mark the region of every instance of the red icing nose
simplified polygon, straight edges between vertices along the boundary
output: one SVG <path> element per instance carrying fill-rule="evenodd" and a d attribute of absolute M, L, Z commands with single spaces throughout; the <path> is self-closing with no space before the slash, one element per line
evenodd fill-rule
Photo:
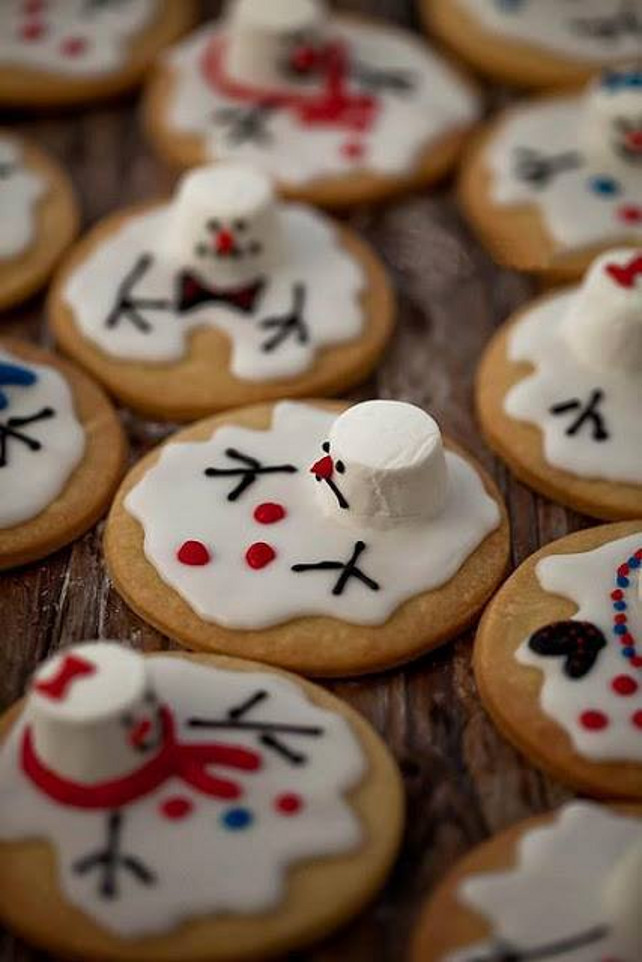
<path fill-rule="evenodd" d="M 143 719 L 134 726 L 129 735 L 129 739 L 130 745 L 134 748 L 139 748 L 144 745 L 146 739 L 150 733 L 153 725 L 149 719 Z"/>
<path fill-rule="evenodd" d="M 334 470 L 334 463 L 332 458 L 330 455 L 326 455 L 312 466 L 310 470 L 318 479 L 324 479 L 326 480 L 331 478 Z"/>
<path fill-rule="evenodd" d="M 223 229 L 217 233 L 215 242 L 216 250 L 220 255 L 228 255 L 235 249 L 235 239 L 233 234 L 230 230 Z"/>
<path fill-rule="evenodd" d="M 291 56 L 291 65 L 297 72 L 306 73 L 311 71 L 318 65 L 319 59 L 319 55 L 315 48 L 306 44 L 294 50 Z"/>
<path fill-rule="evenodd" d="M 628 133 L 626 138 L 627 144 L 630 148 L 640 152 L 642 152 L 642 129 Z"/>

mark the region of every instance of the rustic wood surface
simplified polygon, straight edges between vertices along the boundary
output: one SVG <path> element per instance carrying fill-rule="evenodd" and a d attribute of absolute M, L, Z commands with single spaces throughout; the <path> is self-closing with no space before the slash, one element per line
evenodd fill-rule
<path fill-rule="evenodd" d="M 413 918 L 423 899 L 455 859 L 490 834 L 526 816 L 552 808 L 567 799 L 568 791 L 530 766 L 501 737 L 480 706 L 471 670 L 472 633 L 404 670 L 364 680 L 333 683 L 330 687 L 362 711 L 388 742 L 404 773 L 408 798 L 408 829 L 397 867 L 378 901 L 346 930 L 315 950 L 291 956 L 308 962 L 401 960 Z M 482 443 L 472 410 L 472 378 L 479 355 L 495 326 L 532 293 L 528 280 L 497 268 L 472 237 L 457 208 L 448 183 L 436 193 L 409 198 L 385 210 L 359 210 L 350 218 L 386 259 L 396 281 L 400 302 L 400 324 L 394 343 L 377 375 L 354 396 L 406 399 L 430 409 L 446 430 L 476 454 L 497 479 L 509 505 L 513 529 L 513 563 L 518 564 L 538 547 L 590 522 L 532 494 L 509 476 Z M 22 692 L 36 664 L 61 646 L 96 637 L 126 639 L 146 650 L 171 647 L 169 642 L 134 616 L 115 593 L 104 571 L 100 526 L 69 548 L 42 563 L 0 577 L 0 709 L 5 709 Z M 138 122 L 138 102 L 133 98 L 125 102 L 48 117 L 4 116 L 1 121 L 29 134 L 58 156 L 71 174 L 81 198 L 86 227 L 116 208 L 168 189 L 168 175 L 142 138 Z M 2 332 L 50 344 L 41 297 L 2 317 Z M 363 10 L 418 29 L 412 0 L 353 0 L 336 4 L 344 9 Z M 151 424 L 123 411 L 135 460 L 169 432 L 166 426 Z M 32 962 L 45 957 L 0 931 L 0 962 Z M 489 104 L 504 96 L 502 92 L 488 91 Z M 216 2 L 206 5 L 212 14 L 219 8 Z"/>

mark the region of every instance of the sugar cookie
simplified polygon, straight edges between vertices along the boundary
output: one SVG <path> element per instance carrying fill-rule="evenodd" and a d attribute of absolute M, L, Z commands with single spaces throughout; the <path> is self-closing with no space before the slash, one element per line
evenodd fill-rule
<path fill-rule="evenodd" d="M 445 453 L 438 425 L 420 409 L 402 402 L 374 401 L 353 406 L 287 402 L 250 408 L 205 421 L 182 432 L 135 467 L 118 494 L 108 522 L 105 543 L 107 561 L 117 589 L 139 615 L 189 648 L 243 655 L 315 676 L 370 673 L 406 661 L 449 639 L 471 624 L 506 572 L 509 549 L 508 522 L 497 489 L 476 464 L 450 445 Z"/>
<path fill-rule="evenodd" d="M 642 957 L 642 928 L 639 923 L 642 900 L 642 807 L 612 809 L 584 801 L 570 803 L 555 813 L 528 819 L 490 839 L 459 862 L 439 887 L 421 914 L 410 957 L 412 962 L 543 962 L 554 958 L 558 962 L 595 962 L 602 959 L 635 962 Z"/>
<path fill-rule="evenodd" d="M 525 562 L 494 597 L 482 620 L 474 649 L 475 672 L 481 698 L 503 734 L 535 762 L 580 791 L 598 796 L 642 801 L 642 521 L 597 527 L 570 535 L 546 547 Z"/>
<path fill-rule="evenodd" d="M 460 195 L 463 206 L 478 234 L 501 264 L 537 274 L 550 282 L 579 279 L 594 257 L 609 247 L 642 244 L 642 67 L 607 70 L 584 94 L 542 98 L 510 108 L 494 120 L 472 148 L 462 173 Z"/>
<path fill-rule="evenodd" d="M 84 102 L 120 93 L 138 84 L 161 49 L 173 42 L 194 23 L 195 7 L 193 0 L 3 0 L 0 9 L 0 105 L 41 107 Z"/>
<path fill-rule="evenodd" d="M 577 86 L 588 81 L 595 72 L 605 66 L 616 66 L 626 60 L 639 55 L 642 48 L 642 2 L 638 0 L 549 0 L 420 0 L 420 8 L 428 28 L 477 70 L 495 80 L 526 88 L 557 88 Z"/>
<path fill-rule="evenodd" d="M 540 297 L 521 311 L 498 332 L 485 351 L 477 376 L 476 395 L 478 416 L 488 444 L 505 460 L 520 479 L 543 494 L 577 510 L 608 521 L 642 517 L 642 427 L 639 414 L 642 409 L 642 249 L 609 251 L 594 262 L 582 285 Z"/>
<path fill-rule="evenodd" d="M 403 798 L 400 776 L 385 746 L 358 713 L 326 692 L 301 680 L 248 662 L 213 657 L 166 654 L 145 657 L 113 642 L 94 642 L 63 651 L 37 670 L 23 710 L 19 704 L 4 717 L 4 740 L 0 748 L 0 918 L 25 939 L 58 955 L 107 962 L 144 962 L 257 959 L 292 950 L 324 936 L 359 912 L 380 888 L 396 854 L 403 824 Z"/>
<path fill-rule="evenodd" d="M 225 18 L 200 29 L 168 53 L 148 86 L 145 123 L 161 156 L 180 169 L 213 160 L 241 160 L 257 163 L 276 178 L 284 195 L 323 206 L 342 207 L 380 199 L 434 181 L 453 166 L 467 134 L 479 118 L 480 107 L 476 91 L 444 59 L 412 35 L 393 26 L 355 18 L 330 16 L 322 0 L 231 0 Z"/>
<path fill-rule="evenodd" d="M 71 184 L 62 169 L 34 143 L 5 129 L 0 129 L 0 309 L 6 308 L 28 297 L 44 284 L 60 257 L 73 240 L 79 225 L 79 212 Z"/>
<path fill-rule="evenodd" d="M 50 297 L 50 322 L 61 346 L 123 402 L 151 417 L 189 421 L 232 406 L 284 397 L 335 394 L 366 377 L 378 362 L 393 331 L 395 301 L 384 269 L 374 252 L 351 231 L 311 208 L 277 200 L 270 180 L 256 169 L 239 163 L 202 167 L 185 174 L 171 202 L 137 209 L 110 217 L 83 240 L 62 269 Z"/>
<path fill-rule="evenodd" d="M 100 389 L 73 367 L 41 349 L 13 339 L 1 339 L 0 344 L 0 571 L 42 558 L 80 536 L 94 524 L 106 508 L 125 468 L 126 442 L 116 414 Z"/>

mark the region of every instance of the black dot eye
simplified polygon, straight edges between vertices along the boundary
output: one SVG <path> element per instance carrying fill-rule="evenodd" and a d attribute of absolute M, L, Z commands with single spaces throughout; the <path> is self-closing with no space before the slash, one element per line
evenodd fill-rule
<path fill-rule="evenodd" d="M 339 474 L 344 474 L 346 469 L 345 468 L 345 464 L 340 460 L 338 460 L 335 465 L 336 469 Z"/>
<path fill-rule="evenodd" d="M 260 255 L 263 251 L 263 246 L 258 242 L 253 242 L 249 247 L 249 253 L 254 256 Z"/>
<path fill-rule="evenodd" d="M 126 728 L 131 728 L 134 723 L 134 719 L 131 714 L 127 713 L 121 717 L 121 724 Z"/>
<path fill-rule="evenodd" d="M 234 229 L 240 232 L 246 231 L 247 227 L 247 223 L 244 219 L 239 219 L 234 222 Z"/>
<path fill-rule="evenodd" d="M 210 219 L 207 223 L 207 229 L 214 231 L 219 231 L 222 225 L 220 221 L 216 219 Z"/>
<path fill-rule="evenodd" d="M 207 248 L 205 244 L 200 244 L 195 248 L 195 252 L 197 256 L 202 257 L 206 256 L 207 252 Z"/>
<path fill-rule="evenodd" d="M 322 444 L 322 449 L 325 453 L 329 453 L 330 449 L 330 443 L 327 441 Z"/>

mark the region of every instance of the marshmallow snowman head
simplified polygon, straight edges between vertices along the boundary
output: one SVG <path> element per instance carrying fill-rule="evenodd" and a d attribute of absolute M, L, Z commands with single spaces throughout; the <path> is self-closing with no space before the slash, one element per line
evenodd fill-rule
<path fill-rule="evenodd" d="M 425 522 L 439 514 L 446 501 L 448 484 L 447 469 L 441 433 L 435 421 L 419 407 L 403 402 L 377 400 L 355 405 L 339 416 L 332 426 L 328 439 L 322 446 L 321 456 L 310 469 L 318 484 L 318 493 L 324 513 L 349 524 L 379 528 Z"/>
<path fill-rule="evenodd" d="M 603 899 L 615 949 L 624 962 L 633 962 L 642 958 L 642 830 L 639 841 L 620 858 L 606 880 Z"/>
<path fill-rule="evenodd" d="M 35 675 L 28 698 L 27 713 L 35 752 L 42 764 L 58 776 L 85 786 L 98 784 L 123 777 L 138 769 L 157 753 L 163 742 L 163 728 L 161 712 L 151 685 L 145 660 L 141 655 L 112 642 L 96 642 L 78 646 L 61 653 L 44 664 Z"/>
<path fill-rule="evenodd" d="M 323 53 L 324 41 L 324 30 L 327 20 L 327 12 L 323 0 L 232 0 L 227 11 L 227 38 L 225 56 L 225 71 L 232 80 L 258 90 L 300 90 L 316 80 Z"/>
<path fill-rule="evenodd" d="M 642 179 L 642 62 L 634 66 L 608 70 L 588 88 L 582 124 L 583 143 L 588 156 L 589 164 L 597 170 L 623 171 L 637 171 Z"/>
<path fill-rule="evenodd" d="M 572 308 L 563 322 L 563 335 L 578 361 L 583 365 L 598 371 L 620 371 L 625 375 L 638 376 L 642 374 L 642 249 L 621 249 L 608 252 L 594 261 L 585 279 Z"/>
<path fill-rule="evenodd" d="M 285 256 L 282 227 L 273 186 L 269 178 L 257 169 L 243 164 L 230 163 L 204 166 L 188 172 L 180 181 L 170 212 L 170 220 L 165 241 L 165 255 L 177 264 L 196 273 L 203 282 L 224 289 L 233 289 L 262 280 L 280 264 Z"/>

